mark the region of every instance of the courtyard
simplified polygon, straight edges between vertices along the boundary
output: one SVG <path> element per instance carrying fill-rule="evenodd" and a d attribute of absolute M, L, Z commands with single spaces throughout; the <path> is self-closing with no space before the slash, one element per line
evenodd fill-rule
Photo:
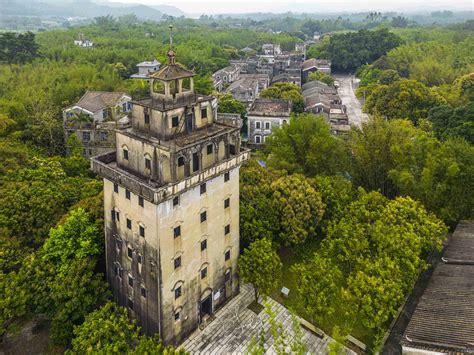
<path fill-rule="evenodd" d="M 268 354 L 274 354 L 273 339 L 270 334 L 269 317 L 264 310 L 257 315 L 247 307 L 254 299 L 253 287 L 247 284 L 241 286 L 240 293 L 214 314 L 214 319 L 201 329 L 197 330 L 180 345 L 187 352 L 194 354 L 242 354 L 246 352 L 252 338 L 258 339 L 263 326 L 265 334 L 265 347 Z M 306 344 L 308 353 L 315 354 L 327 354 L 327 348 L 332 341 L 330 337 L 323 333 L 319 336 L 302 326 L 303 336 L 302 340 Z M 293 334 L 292 327 L 292 317 L 290 311 L 269 297 L 268 301 L 276 315 L 276 320 L 282 323 L 288 334 Z M 347 350 L 346 354 L 356 354 L 350 350 Z"/>

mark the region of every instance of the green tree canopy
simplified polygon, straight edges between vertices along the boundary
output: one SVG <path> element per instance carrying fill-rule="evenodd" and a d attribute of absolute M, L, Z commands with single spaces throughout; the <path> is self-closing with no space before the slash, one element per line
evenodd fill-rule
<path fill-rule="evenodd" d="M 332 76 L 322 72 L 318 71 L 310 73 L 308 79 L 311 81 L 320 81 L 330 86 L 334 84 L 334 79 Z"/>
<path fill-rule="evenodd" d="M 433 107 L 443 103 L 443 99 L 421 83 L 414 80 L 403 79 L 387 85 L 379 85 L 366 100 L 365 107 L 369 113 L 382 116 L 389 119 L 410 119 L 413 123 L 417 124 L 420 119 L 427 118 L 429 110 Z"/>
<path fill-rule="evenodd" d="M 239 264 L 240 276 L 244 282 L 248 282 L 253 285 L 255 294 L 255 302 L 258 303 L 259 294 L 269 295 L 274 289 L 278 283 L 281 273 L 282 264 L 278 255 L 272 246 L 272 242 L 268 239 L 265 238 L 252 242 L 249 247 L 245 249 L 239 260 Z"/>
<path fill-rule="evenodd" d="M 265 98 L 269 98 L 282 99 L 287 100 L 292 102 L 292 111 L 295 113 L 300 113 L 304 111 L 304 99 L 301 93 L 301 89 L 296 85 L 291 83 L 279 82 L 265 89 L 260 93 L 260 97 Z"/>
<path fill-rule="evenodd" d="M 331 134 L 329 125 L 324 118 L 308 114 L 301 114 L 291 118 L 289 124 L 284 125 L 279 129 L 274 131 L 272 135 L 266 140 L 265 151 L 268 155 L 268 165 L 274 168 L 286 170 L 290 173 L 303 173 L 310 176 L 321 175 L 333 175 L 344 172 L 347 165 L 347 154 L 343 139 L 335 136 Z"/>
<path fill-rule="evenodd" d="M 298 295 L 299 303 L 311 319 L 322 321 L 335 317 L 340 318 L 345 327 L 344 332 L 349 332 L 356 322 L 360 322 L 369 329 L 374 329 L 380 334 L 385 330 L 384 325 L 394 317 L 405 296 L 411 289 L 419 274 L 426 266 L 425 257 L 434 249 L 440 249 L 447 230 L 443 223 L 412 199 L 399 197 L 394 200 L 389 200 L 377 192 L 366 193 L 360 189 L 358 199 L 348 205 L 340 219 L 332 221 L 319 251 L 307 262 L 295 265 L 294 270 L 300 277 L 301 281 L 298 285 Z"/>

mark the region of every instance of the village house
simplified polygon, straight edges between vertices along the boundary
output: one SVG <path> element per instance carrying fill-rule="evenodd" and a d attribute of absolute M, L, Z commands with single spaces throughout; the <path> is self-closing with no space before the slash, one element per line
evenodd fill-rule
<path fill-rule="evenodd" d="M 258 88 L 259 92 L 260 92 L 265 89 L 270 85 L 270 78 L 268 74 L 263 73 L 261 74 L 258 73 L 254 74 L 241 74 L 240 77 L 242 79 L 248 79 L 257 80 L 258 82 Z"/>
<path fill-rule="evenodd" d="M 217 71 L 212 75 L 215 89 L 220 92 L 228 86 L 228 85 L 234 82 L 239 79 L 240 75 L 241 67 L 237 65 L 232 65 L 227 67 L 226 67 Z"/>
<path fill-rule="evenodd" d="M 337 134 L 343 133 L 349 131 L 349 120 L 347 114 L 345 105 L 342 105 L 342 102 L 335 88 L 331 87 L 324 83 L 319 81 L 310 81 L 302 85 L 302 93 L 304 100 L 305 112 L 310 112 L 319 115 L 323 115 L 331 126 L 332 131 Z"/>
<path fill-rule="evenodd" d="M 259 97 L 260 92 L 259 87 L 260 87 L 260 83 L 258 79 L 246 78 L 242 78 L 232 83 L 224 92 L 231 93 L 234 98 L 246 104 L 248 104 L 254 100 Z"/>
<path fill-rule="evenodd" d="M 131 75 L 131 78 L 137 79 L 148 80 L 148 76 L 152 73 L 158 70 L 159 70 L 161 64 L 158 60 L 154 59 L 151 61 L 146 61 L 139 63 L 136 65 L 138 69 L 138 73 Z"/>
<path fill-rule="evenodd" d="M 115 149 L 115 128 L 128 127 L 129 123 L 128 116 L 131 110 L 131 96 L 122 92 L 111 92 L 87 91 L 76 104 L 70 106 L 63 110 L 63 122 L 64 134 L 67 147 L 69 137 L 74 134 L 76 135 L 83 147 L 83 155 L 89 157 L 109 152 Z"/>
<path fill-rule="evenodd" d="M 263 144 L 268 136 L 272 135 L 272 130 L 289 122 L 291 111 L 291 102 L 286 100 L 276 99 L 267 99 L 259 98 L 254 101 L 249 108 L 247 116 L 248 118 L 248 145 L 257 148 Z"/>
<path fill-rule="evenodd" d="M 81 33 L 75 41 L 74 39 L 74 45 L 85 48 L 91 48 L 94 46 L 93 42 L 88 39 Z"/>
<path fill-rule="evenodd" d="M 271 55 L 273 56 L 280 55 L 282 51 L 281 52 L 281 48 L 280 44 L 263 44 L 262 47 L 262 53 L 265 55 Z"/>
<path fill-rule="evenodd" d="M 104 203 L 107 279 L 116 302 L 127 308 L 130 318 L 135 320 L 146 334 L 158 333 L 165 344 L 177 345 L 201 325 L 206 324 L 214 313 L 239 291 L 239 280 L 237 276 L 237 264 L 239 253 L 239 170 L 241 163 L 249 157 L 249 152 L 241 148 L 240 131 L 242 123 L 238 115 L 217 115 L 217 101 L 215 97 L 195 93 L 193 78 L 195 74 L 176 63 L 174 50 L 168 50 L 168 64 L 150 76 L 150 98 L 132 102 L 131 127 L 117 130 L 115 151 L 92 159 L 92 169 L 104 180 Z"/>
<path fill-rule="evenodd" d="M 327 60 L 323 59 L 316 59 L 312 58 L 304 61 L 301 67 L 301 80 L 303 84 L 307 82 L 308 80 L 309 74 L 313 72 L 319 71 L 326 74 L 331 74 L 331 62 Z"/>

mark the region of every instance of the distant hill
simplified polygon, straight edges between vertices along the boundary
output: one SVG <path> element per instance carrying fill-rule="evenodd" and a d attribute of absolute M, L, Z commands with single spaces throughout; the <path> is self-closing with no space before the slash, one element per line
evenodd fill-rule
<path fill-rule="evenodd" d="M 163 5 L 153 6 L 149 6 L 138 4 L 111 3 L 103 2 L 102 3 L 85 0 L 68 1 L 48 0 L 1 0 L 2 4 L 2 15 L 31 16 L 37 16 L 82 17 L 91 18 L 101 16 L 111 15 L 116 17 L 132 13 L 142 20 L 160 20 L 164 14 L 175 16 L 180 16 L 184 14 L 181 10 L 172 6 Z"/>

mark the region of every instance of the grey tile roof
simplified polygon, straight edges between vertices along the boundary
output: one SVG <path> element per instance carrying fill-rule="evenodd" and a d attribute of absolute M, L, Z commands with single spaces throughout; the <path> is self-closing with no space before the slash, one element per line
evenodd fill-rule
<path fill-rule="evenodd" d="M 108 107 L 115 106 L 122 96 L 127 94 L 123 92 L 114 92 L 92 91 L 87 91 L 81 98 L 76 105 L 93 113 Z"/>
<path fill-rule="evenodd" d="M 427 349 L 442 352 L 474 352 L 474 221 L 463 221 L 459 224 L 443 254 L 442 261 L 436 266 L 432 276 L 416 308 L 403 336 L 402 345 L 409 347 Z"/>

